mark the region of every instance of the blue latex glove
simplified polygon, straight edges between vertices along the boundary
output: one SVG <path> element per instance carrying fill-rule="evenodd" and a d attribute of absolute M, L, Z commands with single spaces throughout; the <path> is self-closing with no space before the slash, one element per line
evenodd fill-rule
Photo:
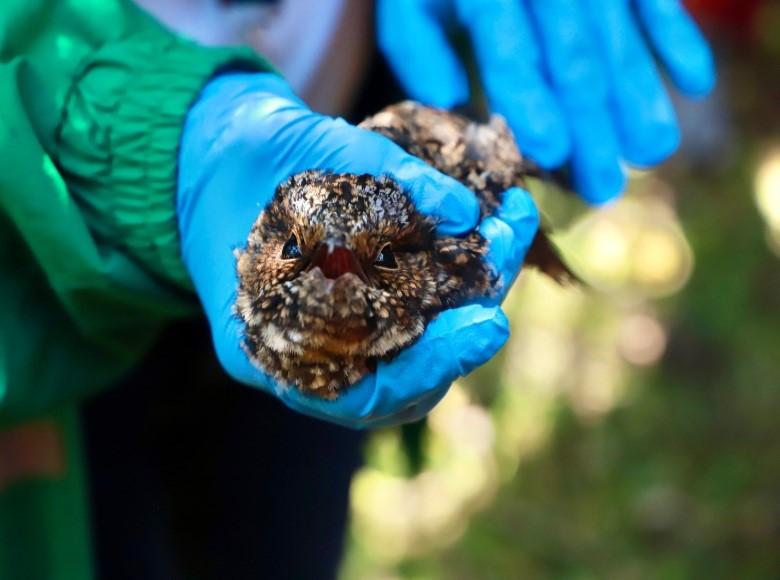
<path fill-rule="evenodd" d="M 575 186 L 585 200 L 597 204 L 617 197 L 626 183 L 620 159 L 639 166 L 655 165 L 676 151 L 680 138 L 676 117 L 651 53 L 655 51 L 675 85 L 689 96 L 704 96 L 715 86 L 713 59 L 705 40 L 678 0 L 378 0 L 378 41 L 406 90 L 417 100 L 447 108 L 468 99 L 467 77 L 446 36 L 455 25 L 465 29 L 470 36 L 483 83 L 491 108 L 507 118 L 522 149 L 544 167 L 555 167 L 570 158 Z"/>
<path fill-rule="evenodd" d="M 420 210 L 437 218 L 439 233 L 460 234 L 476 227 L 479 213 L 476 197 L 458 182 L 437 172 L 381 136 L 352 126 L 343 121 L 313 113 L 294 95 L 282 79 L 272 74 L 236 74 L 219 77 L 208 85 L 188 116 L 181 144 L 177 209 L 183 257 L 209 320 L 218 357 L 227 372 L 240 382 L 271 392 L 298 411 L 350 427 L 370 427 L 416 420 L 425 415 L 443 396 L 453 380 L 489 360 L 508 339 L 508 323 L 497 302 L 474 304 L 443 312 L 429 325 L 421 339 L 388 363 L 379 362 L 377 370 L 332 402 L 316 398 L 279 384 L 250 363 L 242 348 L 242 323 L 233 310 L 237 285 L 235 249 L 244 246 L 253 222 L 272 197 L 277 185 L 293 174 L 309 169 L 391 175 L 409 190 Z M 517 189 L 507 192 L 506 203 L 496 217 L 485 220 L 479 227 L 491 244 L 490 259 L 507 285 L 514 279 L 537 228 L 538 216 L 529 194 Z"/>

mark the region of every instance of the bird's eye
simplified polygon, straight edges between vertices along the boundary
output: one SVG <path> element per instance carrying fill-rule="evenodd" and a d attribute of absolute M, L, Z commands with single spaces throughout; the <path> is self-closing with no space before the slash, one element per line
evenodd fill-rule
<path fill-rule="evenodd" d="M 391 249 L 390 244 L 386 244 L 380 251 L 377 256 L 375 260 L 374 264 L 379 267 L 389 269 L 397 269 L 398 267 L 394 254 Z"/>
<path fill-rule="evenodd" d="M 299 246 L 297 238 L 294 233 L 290 237 L 287 241 L 283 247 L 281 255 L 282 259 L 296 259 L 302 257 L 302 253 Z"/>

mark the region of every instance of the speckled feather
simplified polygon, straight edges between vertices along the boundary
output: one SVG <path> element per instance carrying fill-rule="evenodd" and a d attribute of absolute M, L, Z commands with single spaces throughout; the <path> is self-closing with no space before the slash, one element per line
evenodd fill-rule
<path fill-rule="evenodd" d="M 499 115 L 492 115 L 488 123 L 478 123 L 465 116 L 448 111 L 424 106 L 410 100 L 390 106 L 363 121 L 360 126 L 388 137 L 409 153 L 422 159 L 440 171 L 456 179 L 474 191 L 479 199 L 482 217 L 492 214 L 501 202 L 503 192 L 512 187 L 526 188 L 526 177 L 547 177 L 544 171 L 522 155 L 504 118 Z M 534 239 L 525 259 L 525 265 L 535 267 L 561 284 L 580 281 L 562 259 L 550 239 L 543 224 Z"/>
<path fill-rule="evenodd" d="M 238 253 L 239 286 L 235 310 L 245 324 L 244 346 L 252 361 L 279 381 L 326 398 L 333 398 L 374 369 L 378 360 L 388 360 L 420 337 L 429 321 L 443 309 L 457 306 L 472 298 L 492 293 L 501 283 L 483 260 L 488 248 L 485 240 L 476 231 L 463 237 L 433 236 L 435 222 L 417 211 L 409 195 L 390 177 L 305 171 L 279 185 L 272 200 L 253 226 L 245 248 Z M 403 148 L 470 187 L 478 195 L 483 215 L 491 214 L 499 204 L 503 190 L 521 184 L 527 168 L 503 119 L 494 116 L 488 125 L 476 124 L 461 116 L 404 101 L 365 120 L 361 126 L 387 136 Z M 322 273 L 322 255 L 336 247 L 350 248 L 348 272 L 332 278 Z M 539 266 L 560 280 L 570 275 L 543 233 L 543 259 L 558 265 L 551 269 Z M 392 251 L 394 268 L 380 265 L 378 254 Z M 300 255 L 294 258 L 282 256 L 292 239 Z"/>

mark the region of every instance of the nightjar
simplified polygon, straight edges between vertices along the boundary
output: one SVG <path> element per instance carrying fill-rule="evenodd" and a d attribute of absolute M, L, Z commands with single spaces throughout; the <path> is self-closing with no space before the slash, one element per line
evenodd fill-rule
<path fill-rule="evenodd" d="M 390 359 L 422 334 L 428 322 L 441 310 L 462 304 L 469 299 L 493 293 L 501 283 L 483 259 L 488 250 L 486 241 L 477 231 L 462 237 L 434 236 L 435 222 L 417 211 L 409 196 L 391 177 L 306 171 L 292 176 L 278 187 L 272 200 L 253 225 L 245 248 L 237 253 L 239 285 L 235 309 L 245 324 L 244 346 L 252 362 L 281 382 L 330 400 L 374 369 L 377 361 Z M 477 194 L 483 216 L 494 212 L 501 200 L 501 193 L 512 186 L 523 186 L 523 179 L 537 170 L 522 157 L 503 118 L 494 115 L 486 125 L 459 115 L 409 102 L 390 106 L 359 125 L 386 136 L 412 154 L 463 183 Z M 526 264 L 536 266 L 559 281 L 574 279 L 541 228 L 526 258 Z"/>

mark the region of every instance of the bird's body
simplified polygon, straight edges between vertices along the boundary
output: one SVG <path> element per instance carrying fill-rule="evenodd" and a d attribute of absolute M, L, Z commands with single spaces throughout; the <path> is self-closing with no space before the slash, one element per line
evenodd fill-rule
<path fill-rule="evenodd" d="M 293 176 L 278 187 L 273 199 L 252 227 L 246 249 L 239 254 L 237 311 L 245 324 L 245 346 L 251 359 L 277 380 L 329 399 L 373 370 L 377 362 L 392 357 L 420 336 L 428 322 L 442 310 L 491 293 L 501 284 L 484 260 L 488 244 L 477 231 L 462 237 L 434 236 L 435 222 L 417 211 L 409 195 L 390 177 L 309 171 Z M 503 119 L 494 116 L 489 124 L 479 124 L 452 113 L 404 101 L 365 120 L 360 126 L 387 136 L 409 152 L 470 187 L 479 198 L 483 216 L 492 213 L 500 203 L 501 193 L 511 186 L 522 186 L 529 169 Z M 528 260 L 560 280 L 571 275 L 541 231 L 530 250 Z"/>

